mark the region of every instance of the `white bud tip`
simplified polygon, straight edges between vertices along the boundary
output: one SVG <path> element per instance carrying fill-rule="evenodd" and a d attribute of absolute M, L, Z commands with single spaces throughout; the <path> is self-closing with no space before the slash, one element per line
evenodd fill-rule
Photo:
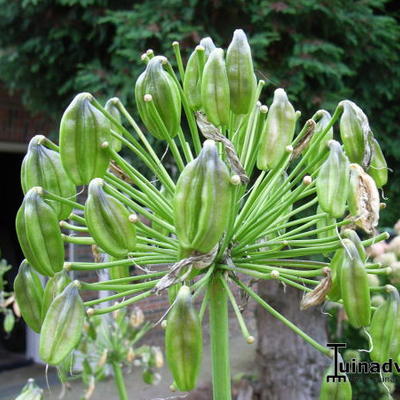
<path fill-rule="evenodd" d="M 195 49 L 195 51 L 205 51 L 205 48 L 203 46 L 199 45 L 197 45 Z"/>
<path fill-rule="evenodd" d="M 294 149 L 293 150 L 293 146 L 289 145 L 287 146 L 286 146 L 285 150 L 287 151 L 285 152 L 292 153 Z"/>
<path fill-rule="evenodd" d="M 280 275 L 279 271 L 275 270 L 271 271 L 271 278 L 276 279 L 278 279 Z"/>
<path fill-rule="evenodd" d="M 172 392 L 176 392 L 176 390 L 177 390 L 175 385 L 171 384 L 170 387 L 169 387 Z"/>
<path fill-rule="evenodd" d="M 235 186 L 240 184 L 241 182 L 240 176 L 238 175 L 232 175 L 230 179 L 231 184 L 235 185 Z"/>
<path fill-rule="evenodd" d="M 94 185 L 104 185 L 104 180 L 101 178 L 94 178 L 90 183 Z"/>
<path fill-rule="evenodd" d="M 65 226 L 66 225 L 66 221 L 61 221 L 60 220 L 59 225 L 61 228 Z"/>
<path fill-rule="evenodd" d="M 109 142 L 107 141 L 105 141 L 101 144 L 101 148 L 105 149 L 109 147 Z"/>
<path fill-rule="evenodd" d="M 131 223 L 135 223 L 138 222 L 138 218 L 137 214 L 130 214 L 128 218 Z"/>
<path fill-rule="evenodd" d="M 386 207 L 386 203 L 380 203 L 380 209 L 385 209 Z"/>
<path fill-rule="evenodd" d="M 266 114 L 268 111 L 268 107 L 265 105 L 261 105 L 260 108 L 260 112 L 264 114 Z"/>
<path fill-rule="evenodd" d="M 43 192 L 43 188 L 40 186 L 36 186 L 31 189 L 31 190 L 35 192 L 39 195 L 42 196 L 44 191 Z"/>
<path fill-rule="evenodd" d="M 146 53 L 143 53 L 141 56 L 141 60 L 144 61 L 148 58 L 148 57 Z"/>
<path fill-rule="evenodd" d="M 203 146 L 203 147 L 214 146 L 215 146 L 215 141 L 211 139 L 208 139 L 204 141 Z"/>
<path fill-rule="evenodd" d="M 43 135 L 36 135 L 35 138 L 38 144 L 42 144 L 45 140 L 47 138 Z"/>
<path fill-rule="evenodd" d="M 179 42 L 178 41 L 174 41 L 172 44 L 172 46 L 179 46 Z"/>
<path fill-rule="evenodd" d="M 255 342 L 255 338 L 252 336 L 248 336 L 246 340 L 248 344 L 253 344 Z"/>
<path fill-rule="evenodd" d="M 81 287 L 81 283 L 77 280 L 74 280 L 72 283 L 75 287 L 80 288 Z"/>
<path fill-rule="evenodd" d="M 154 54 L 154 51 L 152 49 L 148 49 L 145 54 L 148 56 L 150 56 Z"/>
<path fill-rule="evenodd" d="M 260 107 L 262 103 L 259 101 L 257 101 L 256 104 L 257 107 Z"/>
<path fill-rule="evenodd" d="M 303 184 L 306 185 L 310 185 L 312 182 L 312 177 L 308 175 L 307 175 L 305 176 L 304 176 L 303 180 Z"/>
<path fill-rule="evenodd" d="M 161 323 L 161 325 L 162 329 L 166 329 L 167 325 L 167 320 L 163 320 Z"/>
<path fill-rule="evenodd" d="M 94 315 L 95 310 L 92 308 L 88 308 L 86 312 L 88 316 L 90 316 Z"/>
<path fill-rule="evenodd" d="M 274 91 L 274 102 L 279 101 L 288 101 L 288 98 L 286 93 L 284 89 L 283 88 L 279 88 Z"/>
<path fill-rule="evenodd" d="M 153 99 L 151 94 L 145 94 L 143 98 L 145 102 L 151 102 Z"/>

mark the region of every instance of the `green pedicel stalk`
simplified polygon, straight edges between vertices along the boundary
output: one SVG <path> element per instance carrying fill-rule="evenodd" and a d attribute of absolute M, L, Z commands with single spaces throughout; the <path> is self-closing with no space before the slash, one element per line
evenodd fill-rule
<path fill-rule="evenodd" d="M 212 367 L 213 395 L 213 400 L 231 400 L 231 386 L 230 365 L 229 340 L 228 296 L 219 278 L 219 273 L 216 273 L 210 282 L 208 289 L 209 318 L 211 347 Z"/>

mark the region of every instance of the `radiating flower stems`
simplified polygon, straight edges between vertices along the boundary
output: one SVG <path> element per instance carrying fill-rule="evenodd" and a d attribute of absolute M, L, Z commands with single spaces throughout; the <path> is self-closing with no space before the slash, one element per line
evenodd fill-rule
<path fill-rule="evenodd" d="M 170 259 L 164 256 L 158 256 L 150 255 L 146 257 L 140 257 L 133 259 L 118 260 L 116 261 L 100 263 L 78 262 L 68 262 L 64 264 L 64 269 L 69 270 L 81 270 L 85 271 L 94 270 L 100 270 L 106 268 L 111 268 L 115 266 L 126 266 L 138 264 L 138 265 L 159 264 L 167 264 L 174 261 L 177 259 Z"/>
<path fill-rule="evenodd" d="M 165 202 L 160 193 L 139 171 L 132 166 L 122 157 L 110 147 L 107 147 L 107 151 L 109 152 L 111 156 L 114 161 L 123 172 L 142 190 L 144 194 L 151 198 L 159 202 L 164 205 Z"/>
<path fill-rule="evenodd" d="M 104 297 L 100 297 L 100 298 L 89 301 L 84 302 L 85 307 L 90 307 L 103 303 L 115 300 L 129 296 L 138 292 L 142 291 L 142 289 L 132 289 L 130 290 L 120 291 L 116 294 Z M 115 289 L 109 289 L 107 288 L 103 290 L 114 290 L 115 292 Z M 92 289 L 95 290 L 102 290 L 100 289 Z"/>
<path fill-rule="evenodd" d="M 303 338 L 303 339 L 317 350 L 328 357 L 332 357 L 332 353 L 331 350 L 323 346 L 316 341 L 312 338 L 290 321 L 272 307 L 259 296 L 251 289 L 238 280 L 235 280 L 238 285 L 247 293 L 259 304 L 274 316 L 297 334 Z"/>
<path fill-rule="evenodd" d="M 87 311 L 88 315 L 100 315 L 110 313 L 119 309 L 127 307 L 129 305 L 144 299 L 152 295 L 154 295 L 153 294 L 152 290 L 148 290 L 148 291 L 124 301 L 120 302 L 108 307 L 98 308 L 97 309 L 89 308 Z"/>
<path fill-rule="evenodd" d="M 237 318 L 243 337 L 244 337 L 248 344 L 252 344 L 254 341 L 254 337 L 249 333 L 248 329 L 241 312 L 234 296 L 232 293 L 226 280 L 220 275 L 220 279 L 222 284 L 226 291 L 233 309 Z"/>
<path fill-rule="evenodd" d="M 230 364 L 229 341 L 228 297 L 220 278 L 220 272 L 216 272 L 211 280 L 208 288 L 209 304 L 209 322 L 211 346 L 212 369 L 213 397 L 216 400 L 231 400 L 231 387 Z"/>
<path fill-rule="evenodd" d="M 107 184 L 103 186 L 106 193 L 107 192 L 135 211 L 152 221 L 156 222 L 156 223 L 165 228 L 170 232 L 175 232 L 175 227 L 162 219 L 146 210 L 146 209 L 127 197 L 123 195 L 111 186 Z"/>
<path fill-rule="evenodd" d="M 76 201 L 69 200 L 55 194 L 45 190 L 43 190 L 44 196 L 44 197 L 49 199 L 52 200 L 58 201 L 64 204 L 72 206 L 76 209 L 83 210 L 84 210 L 84 206 L 79 203 L 75 202 Z"/>
<path fill-rule="evenodd" d="M 69 219 L 78 223 L 82 225 L 86 226 L 86 220 L 82 217 L 74 213 L 71 213 L 69 217 Z"/>
<path fill-rule="evenodd" d="M 178 148 L 174 140 L 170 135 L 159 114 L 152 99 L 147 101 L 148 107 L 148 111 L 152 116 L 153 119 L 162 133 L 169 146 L 177 165 L 179 170 L 182 171 L 184 167 L 184 163 Z M 185 145 L 183 142 L 183 150 L 186 151 Z"/>
<path fill-rule="evenodd" d="M 124 135 L 123 138 L 120 134 L 118 138 L 120 140 L 136 154 L 160 179 L 166 186 L 169 190 L 171 188 L 173 192 L 174 184 L 170 176 L 151 146 L 143 133 L 137 124 L 127 111 L 120 101 L 116 102 L 116 105 L 120 111 L 122 113 L 133 128 L 143 143 L 145 147 L 144 149 L 137 140 L 133 138 L 130 132 L 126 129 L 101 106 L 101 104 L 94 100 L 93 105 L 107 117 L 114 125 L 116 129 Z"/>
<path fill-rule="evenodd" d="M 121 364 L 115 361 L 112 364 L 114 375 L 115 381 L 118 391 L 120 400 L 128 400 L 128 396 L 125 384 L 123 373 L 121 366 Z"/>
<path fill-rule="evenodd" d="M 181 82 L 183 82 L 185 73 L 185 69 L 183 64 L 180 49 L 180 45 L 178 41 L 174 41 L 172 44 L 173 49 L 176 60 Z"/>
<path fill-rule="evenodd" d="M 209 286 L 207 286 L 200 308 L 199 313 L 199 318 L 202 323 L 208 304 L 209 300 Z"/>
<path fill-rule="evenodd" d="M 78 232 L 83 232 L 87 233 L 89 228 L 76 225 L 70 224 L 68 222 L 64 221 L 60 221 L 60 226 L 62 229 L 66 229 Z"/>

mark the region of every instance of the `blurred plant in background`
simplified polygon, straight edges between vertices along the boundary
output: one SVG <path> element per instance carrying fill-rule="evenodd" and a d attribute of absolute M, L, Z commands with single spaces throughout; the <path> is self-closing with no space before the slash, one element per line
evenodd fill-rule
<path fill-rule="evenodd" d="M 144 345 L 138 346 L 136 345 L 153 326 L 150 322 L 144 320 L 143 312 L 138 306 L 129 311 L 127 309 L 119 310 L 108 316 L 95 316 L 87 320 L 84 326 L 84 332 L 78 348 L 58 367 L 59 380 L 63 383 L 63 392 L 70 387 L 69 382 L 74 380 L 81 379 L 86 388 L 82 399 L 86 400 L 91 398 L 94 393 L 97 382 L 111 376 L 111 371 L 115 372 L 112 379 L 118 380 L 125 388 L 123 372 L 130 373 L 137 367 L 141 367 L 143 381 L 148 384 L 157 384 L 161 379 L 160 374 L 156 371 L 164 365 L 163 355 L 159 347 Z"/>
<path fill-rule="evenodd" d="M 15 300 L 14 293 L 6 291 L 7 282 L 4 278 L 6 272 L 12 268 L 5 259 L 0 259 L 0 314 L 3 314 L 4 317 L 3 322 L 3 329 L 6 334 L 10 334 L 14 327 L 15 323 L 15 316 L 20 317 L 19 308 Z"/>
<path fill-rule="evenodd" d="M 164 366 L 164 359 L 160 348 L 156 346 L 136 345 L 152 327 L 152 323 L 144 321 L 144 315 L 140 307 L 135 307 L 131 310 L 123 309 L 106 316 L 95 316 L 87 320 L 84 326 L 84 331 L 78 348 L 59 365 L 57 366 L 58 376 L 62 385 L 62 390 L 59 398 L 63 398 L 67 391 L 71 389 L 71 382 L 81 380 L 84 386 L 84 392 L 80 398 L 82 400 L 88 400 L 95 394 L 96 383 L 113 375 L 110 371 L 114 371 L 113 379 L 118 380 L 124 388 L 124 373 L 129 374 L 133 372 L 135 368 L 141 368 L 143 381 L 148 384 L 155 385 L 161 381 L 161 375 L 156 371 Z M 43 400 L 43 389 L 37 386 L 31 377 L 23 388 L 16 400 Z"/>

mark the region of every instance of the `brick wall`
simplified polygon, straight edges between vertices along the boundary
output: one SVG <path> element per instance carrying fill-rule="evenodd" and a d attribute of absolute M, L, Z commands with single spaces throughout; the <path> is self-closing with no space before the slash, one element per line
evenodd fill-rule
<path fill-rule="evenodd" d="M 32 136 L 36 134 L 46 134 L 52 129 L 54 129 L 54 125 L 50 119 L 40 115 L 33 115 L 24 108 L 21 102 L 20 97 L 16 94 L 11 95 L 4 86 L 0 83 L 0 142 L 27 144 Z"/>

